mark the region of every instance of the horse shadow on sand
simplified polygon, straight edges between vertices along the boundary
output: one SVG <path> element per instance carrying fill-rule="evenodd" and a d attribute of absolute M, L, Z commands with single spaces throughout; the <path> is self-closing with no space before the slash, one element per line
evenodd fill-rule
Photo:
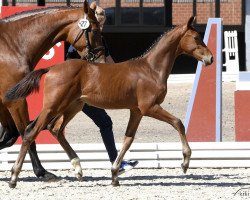
<path fill-rule="evenodd" d="M 137 186 L 188 186 L 186 185 L 193 186 L 197 185 L 201 186 L 205 186 L 228 187 L 237 187 L 250 186 L 250 183 L 242 183 L 238 181 L 235 181 L 235 178 L 240 177 L 240 174 L 204 174 L 200 175 L 196 174 L 190 174 L 186 175 L 152 175 L 130 176 L 122 175 L 119 179 L 121 187 L 126 186 L 130 187 Z M 57 176 L 57 179 L 50 181 L 43 178 L 32 177 L 20 177 L 18 181 L 27 182 L 58 182 L 63 181 L 70 182 L 74 182 L 79 181 L 73 176 Z M 111 176 L 83 176 L 82 181 L 85 182 L 97 182 L 97 185 L 106 186 L 111 186 L 106 182 L 110 180 L 111 184 Z M 0 176 L 0 182 L 8 182 L 9 178 L 6 177 L 2 178 Z M 250 175 L 244 178 L 250 179 Z M 225 180 L 218 180 L 222 178 Z M 103 181 L 106 183 L 101 183 Z"/>

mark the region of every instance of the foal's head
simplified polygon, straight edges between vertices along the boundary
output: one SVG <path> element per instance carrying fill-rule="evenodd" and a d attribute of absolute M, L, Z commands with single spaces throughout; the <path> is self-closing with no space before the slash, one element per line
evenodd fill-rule
<path fill-rule="evenodd" d="M 100 62 L 104 60 L 105 60 L 105 58 L 101 34 L 100 24 L 96 17 L 96 16 L 95 12 L 97 7 L 96 2 L 92 2 L 90 6 L 89 5 L 87 1 L 85 0 L 84 2 L 82 19 L 79 19 L 79 22 L 77 26 L 77 24 L 73 24 L 74 27 L 71 27 L 70 32 L 69 32 L 67 41 L 71 43 L 78 51 L 81 55 L 85 55 L 86 53 L 85 49 L 86 47 L 88 52 L 89 51 L 88 40 L 92 50 L 93 49 L 97 51 L 95 53 L 99 54 L 98 55 L 98 59 Z M 88 27 L 83 29 L 79 26 L 82 24 L 86 24 L 86 22 L 89 22 L 89 26 L 86 26 Z M 83 19 L 87 19 L 85 20 L 87 21 L 82 21 Z M 88 34 L 84 33 L 88 32 Z M 103 8 L 98 8 L 101 9 Z"/>
<path fill-rule="evenodd" d="M 189 55 L 192 56 L 198 60 L 203 62 L 205 66 L 212 64 L 213 60 L 213 56 L 211 52 L 208 48 L 204 43 L 198 32 L 192 27 L 192 25 L 195 19 L 195 17 L 190 17 L 190 18 L 187 23 L 187 24 L 181 27 L 184 35 L 183 36 L 179 44 L 179 53 L 184 53 Z"/>

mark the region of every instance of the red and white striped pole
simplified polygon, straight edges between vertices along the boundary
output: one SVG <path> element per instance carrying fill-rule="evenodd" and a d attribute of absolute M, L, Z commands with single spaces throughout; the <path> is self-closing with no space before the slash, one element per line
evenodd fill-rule
<path fill-rule="evenodd" d="M 221 127 L 222 107 L 222 40 L 222 22 L 221 18 L 210 18 L 207 25 L 204 38 L 204 42 L 212 52 L 214 57 L 214 61 L 211 65 L 206 67 L 202 66 L 202 62 L 199 62 L 197 68 L 195 78 L 191 95 L 189 102 L 184 124 L 185 125 L 188 141 L 197 142 L 220 142 L 222 139 Z"/>

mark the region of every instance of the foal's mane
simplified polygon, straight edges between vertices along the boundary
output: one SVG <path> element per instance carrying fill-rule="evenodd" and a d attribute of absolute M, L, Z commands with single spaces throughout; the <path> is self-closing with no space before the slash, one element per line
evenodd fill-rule
<path fill-rule="evenodd" d="M 73 7 L 59 6 L 55 6 L 57 7 L 42 8 L 30 10 L 19 12 L 15 14 L 2 19 L 1 21 L 5 22 L 9 22 L 18 20 L 23 18 L 32 16 L 36 15 L 41 14 L 53 13 L 58 11 L 70 9 L 74 9 L 78 7 Z"/>
<path fill-rule="evenodd" d="M 153 50 L 162 38 L 166 36 L 166 37 L 173 32 L 179 28 L 181 26 L 176 26 L 174 27 L 173 27 L 159 36 L 153 43 L 141 56 L 134 58 L 133 58 L 130 60 L 135 60 L 140 59 L 146 55 L 148 53 Z"/>

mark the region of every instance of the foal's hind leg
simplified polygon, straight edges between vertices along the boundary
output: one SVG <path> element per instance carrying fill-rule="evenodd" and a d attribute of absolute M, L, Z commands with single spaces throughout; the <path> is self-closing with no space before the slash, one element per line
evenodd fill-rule
<path fill-rule="evenodd" d="M 68 142 L 65 137 L 63 131 L 66 126 L 71 119 L 81 110 L 83 106 L 83 102 L 79 101 L 78 101 L 67 108 L 67 109 L 61 117 L 53 124 L 49 130 L 50 130 L 52 134 L 56 137 L 60 144 L 63 148 L 67 154 L 75 170 L 75 174 L 78 180 L 81 180 L 82 178 L 82 170 L 79 157 L 77 155 Z"/>
<path fill-rule="evenodd" d="M 25 99 L 22 99 L 8 104 L 8 109 L 10 112 L 13 119 L 14 120 L 18 130 L 20 133 L 22 137 L 23 135 L 26 127 L 29 123 L 29 119 L 28 112 L 27 103 Z M 51 180 L 56 178 L 57 177 L 53 174 L 45 170 L 41 164 L 37 154 L 35 140 L 30 146 L 29 150 L 28 150 L 31 160 L 34 172 L 37 177 L 42 177 L 46 179 L 47 180 Z"/>
<path fill-rule="evenodd" d="M 75 175 L 78 180 L 82 180 L 82 168 L 80 163 L 80 159 L 79 158 L 66 139 L 63 133 L 63 132 L 64 131 L 60 132 L 60 134 L 56 137 L 60 144 L 63 148 L 67 154 L 71 162 L 71 163 L 75 170 Z"/>
<path fill-rule="evenodd" d="M 130 147 L 133 141 L 139 124 L 142 118 L 141 112 L 138 110 L 130 110 L 130 117 L 126 132 L 124 139 L 122 148 L 113 165 L 111 169 L 112 175 L 112 185 L 115 186 L 119 186 L 118 176 L 119 168 L 125 154 Z"/>
<path fill-rule="evenodd" d="M 36 120 L 34 121 L 29 125 L 28 125 L 26 129 L 23 137 L 23 141 L 21 147 L 18 157 L 11 171 L 11 179 L 9 183 L 9 185 L 12 189 L 13 188 L 16 186 L 17 179 L 20 172 L 27 152 L 30 146 L 34 141 L 41 130 L 43 130 L 52 118 L 52 115 L 48 109 L 48 111 L 44 110 L 43 110 Z"/>
<path fill-rule="evenodd" d="M 185 174 L 187 170 L 188 169 L 191 155 L 191 150 L 189 146 L 188 142 L 186 138 L 185 132 L 185 128 L 181 120 L 175 117 L 166 111 L 160 106 L 159 105 L 155 105 L 151 108 L 150 108 L 146 114 L 146 115 L 162 121 L 164 121 L 172 125 L 178 132 L 179 133 L 183 148 L 183 151 L 184 161 L 181 165 L 184 172 Z"/>

